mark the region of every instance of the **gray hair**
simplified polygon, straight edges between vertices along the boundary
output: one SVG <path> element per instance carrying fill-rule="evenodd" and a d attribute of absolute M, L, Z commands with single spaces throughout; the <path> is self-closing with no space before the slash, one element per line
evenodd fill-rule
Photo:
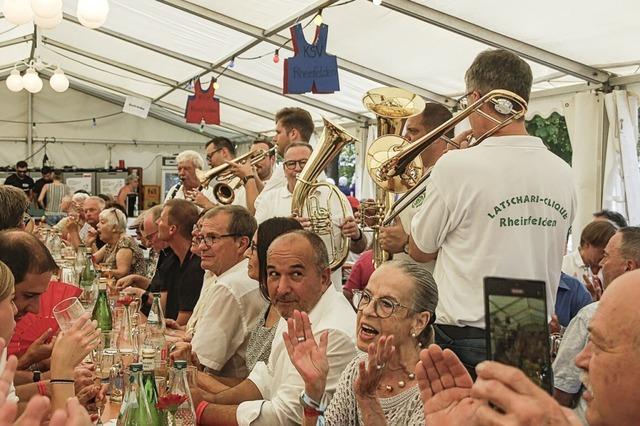
<path fill-rule="evenodd" d="M 104 209 L 106 204 L 105 200 L 100 197 L 96 196 L 90 196 L 84 200 L 85 202 L 88 201 L 93 201 L 97 202 L 101 210 L 103 210 Z"/>
<path fill-rule="evenodd" d="M 531 90 L 532 82 L 533 78 L 530 66 L 522 59 L 512 52 L 502 49 L 490 49 L 482 52 L 477 55 L 472 64 L 465 74 L 465 80 L 467 91 L 472 91 L 477 90 L 483 95 L 493 90 L 498 89 L 507 90 L 516 94 L 528 102 Z"/>
<path fill-rule="evenodd" d="M 79 192 L 80 193 L 75 193 L 71 198 L 72 201 L 78 203 L 82 203 L 87 199 L 91 197 L 89 195 L 85 193 Z"/>
<path fill-rule="evenodd" d="M 640 227 L 626 227 L 618 230 L 617 232 L 621 234 L 622 238 L 619 251 L 622 258 L 626 260 L 632 260 L 639 264 L 640 264 Z"/>
<path fill-rule="evenodd" d="M 19 227 L 26 211 L 29 206 L 29 201 L 24 192 L 20 189 L 12 186 L 4 185 L 0 185 L 0 230 Z"/>
<path fill-rule="evenodd" d="M 432 325 L 437 317 L 435 313 L 438 302 L 438 291 L 436 283 L 431 273 L 425 268 L 424 264 L 420 264 L 409 260 L 393 260 L 384 263 L 383 267 L 395 267 L 411 278 L 414 284 L 414 293 L 412 298 L 413 302 L 412 310 L 417 313 L 426 312 L 430 312 L 430 319 L 428 324 L 417 338 L 424 347 L 433 342 L 433 329 Z"/>
<path fill-rule="evenodd" d="M 176 158 L 176 162 L 178 163 L 186 161 L 191 161 L 195 168 L 202 170 L 204 167 L 204 161 L 202 157 L 198 152 L 191 150 L 185 150 L 178 154 Z"/>
<path fill-rule="evenodd" d="M 125 214 L 117 208 L 109 208 L 102 211 L 99 216 L 101 220 L 102 218 L 108 224 L 115 227 L 115 232 L 121 233 L 126 231 L 127 221 Z"/>
<path fill-rule="evenodd" d="M 130 174 L 126 177 L 125 182 L 125 184 L 129 184 L 132 182 L 137 181 L 139 180 L 139 176 L 136 174 Z"/>
<path fill-rule="evenodd" d="M 251 239 L 257 228 L 257 224 L 255 219 L 245 207 L 236 205 L 224 205 L 222 206 L 217 206 L 210 209 L 203 215 L 203 219 L 211 219 L 220 214 L 226 214 L 230 216 L 227 233 L 235 235 L 239 237 L 245 236 Z"/>

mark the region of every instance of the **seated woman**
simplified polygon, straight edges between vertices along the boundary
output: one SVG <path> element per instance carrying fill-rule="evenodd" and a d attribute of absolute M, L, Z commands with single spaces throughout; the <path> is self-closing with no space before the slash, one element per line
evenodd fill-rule
<path fill-rule="evenodd" d="M 438 298 L 436 285 L 430 273 L 416 263 L 403 260 L 386 262 L 373 273 L 366 288 L 355 292 L 353 302 L 357 310 L 357 347 L 364 353 L 355 357 L 342 374 L 336 392 L 324 411 L 325 425 L 389 424 L 394 425 L 425 425 L 423 406 L 413 369 L 419 359 L 420 348 L 433 342 L 433 325 Z M 305 399 L 310 406 L 317 405 L 321 411 L 328 368 L 326 358 L 327 335 L 322 335 L 319 344 L 314 340 L 307 314 L 294 311 L 294 318 L 288 319 L 288 332 L 284 333 L 285 344 L 291 360 L 305 382 Z M 315 425 L 317 420 L 312 410 L 305 410 L 304 425 Z"/>
<path fill-rule="evenodd" d="M 248 260 L 248 273 L 249 277 L 259 282 L 261 292 L 265 299 L 269 301 L 268 293 L 266 285 L 267 279 L 266 273 L 267 251 L 272 241 L 281 235 L 291 231 L 303 229 L 298 221 L 292 218 L 276 217 L 267 220 L 260 224 L 245 255 Z M 264 308 L 254 329 L 250 332 L 246 352 L 246 361 L 247 371 L 251 371 L 258 361 L 267 362 L 271 351 L 271 345 L 275 335 L 276 326 L 280 318 L 278 311 L 268 302 Z M 199 376 L 199 383 L 203 389 L 211 393 L 218 393 L 240 382 L 241 380 L 209 376 L 202 373 Z"/>
<path fill-rule="evenodd" d="M 104 263 L 108 269 L 111 269 L 114 277 L 118 279 L 130 274 L 135 274 L 142 275 L 146 270 L 146 266 L 143 254 L 141 250 L 133 238 L 126 234 L 126 217 L 121 211 L 115 208 L 109 208 L 102 211 L 99 216 L 99 221 L 97 228 L 101 240 L 107 243 L 93 255 L 96 263 Z M 94 241 L 87 241 L 89 245 Z"/>

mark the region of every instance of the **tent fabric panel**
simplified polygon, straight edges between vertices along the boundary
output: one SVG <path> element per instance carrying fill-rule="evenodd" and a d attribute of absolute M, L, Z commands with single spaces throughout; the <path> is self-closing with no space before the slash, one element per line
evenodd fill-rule
<path fill-rule="evenodd" d="M 290 16 L 295 16 L 296 12 L 300 11 L 317 2 L 314 0 L 271 0 L 267 2 L 260 0 L 245 0 L 236 2 L 223 0 L 189 0 L 193 3 L 218 12 L 225 15 L 265 29 L 270 28 L 278 24 L 284 19 Z"/>

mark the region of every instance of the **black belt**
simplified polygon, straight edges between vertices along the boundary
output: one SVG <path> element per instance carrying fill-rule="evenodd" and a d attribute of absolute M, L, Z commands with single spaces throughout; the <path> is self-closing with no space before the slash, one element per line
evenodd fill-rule
<path fill-rule="evenodd" d="M 445 334 L 450 338 L 454 340 L 461 339 L 485 339 L 485 330 L 480 328 L 468 326 L 461 327 L 441 324 L 436 324 L 435 327 Z"/>

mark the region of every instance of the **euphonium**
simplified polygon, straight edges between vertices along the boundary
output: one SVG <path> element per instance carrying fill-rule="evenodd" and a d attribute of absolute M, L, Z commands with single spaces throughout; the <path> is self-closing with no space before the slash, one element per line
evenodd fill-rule
<path fill-rule="evenodd" d="M 230 166 L 227 162 L 205 172 L 196 169 L 196 175 L 198 179 L 203 187 L 208 187 L 214 178 L 218 180 L 212 188 L 214 196 L 219 203 L 227 205 L 232 203 L 235 196 L 235 190 L 242 185 L 242 180 L 236 176 L 229 170 Z M 276 148 L 274 147 L 267 151 L 261 150 L 246 153 L 230 161 L 229 163 L 242 164 L 249 160 L 251 165 L 255 165 L 269 155 L 274 155 Z"/>
<path fill-rule="evenodd" d="M 342 194 L 336 186 L 325 182 L 315 182 L 330 161 L 335 158 L 346 144 L 357 141 L 341 127 L 323 118 L 324 124 L 324 130 L 319 142 L 311 155 L 302 171 L 297 177 L 297 181 L 292 196 L 292 202 L 291 211 L 293 215 L 310 218 L 312 231 L 321 237 L 326 245 L 330 260 L 330 268 L 334 270 L 340 267 L 346 259 L 349 249 L 349 238 L 342 235 L 340 228 L 341 219 L 349 215 L 350 207 Z M 342 218 L 331 218 L 331 202 L 334 197 L 339 201 L 342 211 Z M 325 187 L 329 195 L 321 198 L 317 192 Z"/>
<path fill-rule="evenodd" d="M 382 87 L 368 91 L 363 98 L 363 105 L 377 116 L 377 138 L 367 151 L 367 166 L 372 163 L 381 164 L 395 155 L 409 142 L 401 138 L 405 143 L 398 145 L 387 145 L 387 137 L 399 138 L 407 119 L 424 111 L 425 103 L 421 97 L 403 89 L 391 87 Z M 361 218 L 364 228 L 370 228 L 373 234 L 373 261 L 376 268 L 389 258 L 389 254 L 381 248 L 379 241 L 379 232 L 384 218 L 391 209 L 394 198 L 394 191 L 376 184 L 376 196 L 374 202 L 363 202 L 360 209 Z M 409 168 L 405 178 L 415 180 L 419 179 L 422 173 L 422 164 L 419 157 L 416 162 Z"/>
<path fill-rule="evenodd" d="M 474 145 L 478 144 L 512 122 L 525 116 L 527 109 L 527 103 L 519 96 L 509 91 L 503 90 L 493 90 L 483 96 L 477 101 L 429 133 L 410 144 L 404 139 L 398 136 L 388 136 L 376 140 L 370 148 L 371 156 L 368 152 L 367 165 L 369 173 L 377 187 L 397 193 L 406 193 L 396 201 L 386 215 L 382 223 L 383 226 L 389 225 L 404 209 L 425 192 L 425 182 L 431 174 L 429 169 L 418 181 L 405 179 L 420 153 L 436 140 L 443 138 L 447 143 L 459 148 L 457 144 L 445 135 L 459 123 L 472 114 L 477 113 L 496 124 L 493 127 L 475 139 Z M 398 153 L 382 162 L 377 160 L 381 157 L 375 154 L 379 151 L 388 152 L 391 147 Z M 492 109 L 505 117 L 499 119 L 480 109 L 486 105 L 490 105 Z M 385 140 L 379 146 L 375 145 L 381 139 Z"/>

